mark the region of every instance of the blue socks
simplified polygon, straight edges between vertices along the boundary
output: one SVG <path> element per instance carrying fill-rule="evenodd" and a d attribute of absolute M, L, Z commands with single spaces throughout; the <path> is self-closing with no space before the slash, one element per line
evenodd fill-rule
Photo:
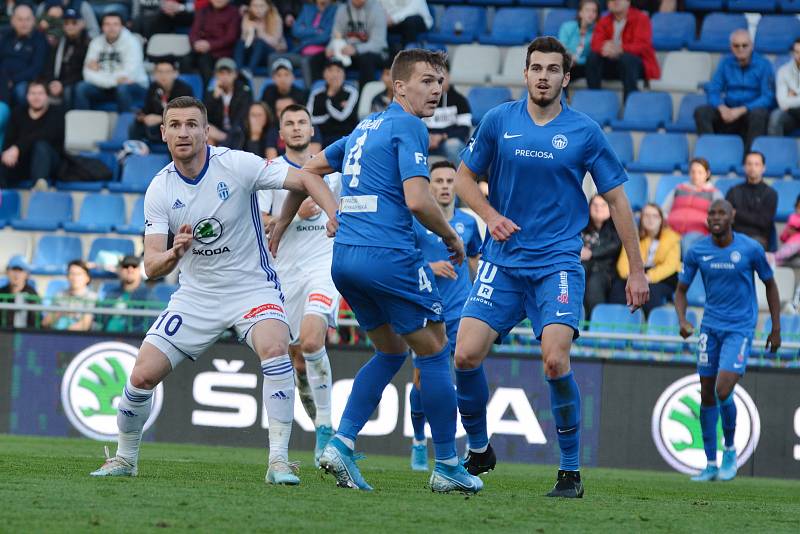
<path fill-rule="evenodd" d="M 560 470 L 576 471 L 580 469 L 580 422 L 581 410 L 579 390 L 572 371 L 561 377 L 547 380 L 550 390 L 551 410 L 555 421 L 559 446 L 561 451 Z"/>
<path fill-rule="evenodd" d="M 354 442 L 358 434 L 374 412 L 380 402 L 383 391 L 397 372 L 402 366 L 408 354 L 388 354 L 376 351 L 375 355 L 361 368 L 357 374 L 341 420 L 337 434 Z"/>
<path fill-rule="evenodd" d="M 722 427 L 725 447 L 732 447 L 734 444 L 734 438 L 736 425 L 737 409 L 735 405 L 733 392 L 723 401 L 718 401 L 720 415 L 722 420 Z"/>
<path fill-rule="evenodd" d="M 436 461 L 450 460 L 456 458 L 456 447 L 455 442 L 457 401 L 450 370 L 450 347 L 447 343 L 439 353 L 425 357 L 418 355 L 414 360 L 414 364 L 420 372 L 420 394 L 425 416 L 430 424 L 435 452 Z"/>
<path fill-rule="evenodd" d="M 719 415 L 719 406 L 716 404 L 712 406 L 700 406 L 700 419 L 703 443 L 708 463 L 714 465 L 717 463 L 717 423 Z"/>
<path fill-rule="evenodd" d="M 425 441 L 425 417 L 420 390 L 416 386 L 412 385 L 409 397 L 410 413 L 414 434 L 414 439 L 417 441 Z"/>
<path fill-rule="evenodd" d="M 456 376 L 458 407 L 461 417 L 462 424 L 468 434 L 469 448 L 473 450 L 481 449 L 485 450 L 488 444 L 488 437 L 486 417 L 486 409 L 489 398 L 489 391 L 487 379 L 482 364 L 474 369 L 456 369 Z"/>

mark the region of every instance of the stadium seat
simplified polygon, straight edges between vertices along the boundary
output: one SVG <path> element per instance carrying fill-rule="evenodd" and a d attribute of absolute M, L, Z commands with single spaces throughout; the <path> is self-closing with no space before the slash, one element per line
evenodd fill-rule
<path fill-rule="evenodd" d="M 693 246 L 695 242 L 706 236 L 702 233 L 696 232 L 688 232 L 681 236 L 680 246 L 681 248 L 681 260 L 683 260 L 687 251 Z"/>
<path fill-rule="evenodd" d="M 134 203 L 133 209 L 131 213 L 130 222 L 126 225 L 118 226 L 115 231 L 120 234 L 133 235 L 142 235 L 144 231 L 144 196 L 139 196 Z"/>
<path fill-rule="evenodd" d="M 188 84 L 191 87 L 194 97 L 202 99 L 204 95 L 202 81 L 202 79 L 199 74 L 193 73 L 183 73 L 178 76 L 178 78 Z"/>
<path fill-rule="evenodd" d="M 669 93 L 653 91 L 646 92 L 638 91 L 630 94 L 626 100 L 622 119 L 612 120 L 611 125 L 614 130 L 654 131 L 672 121 L 672 99 Z"/>
<path fill-rule="evenodd" d="M 685 0 L 685 9 L 688 11 L 698 11 L 702 12 L 717 11 L 722 11 L 726 0 Z"/>
<path fill-rule="evenodd" d="M 707 52 L 676 51 L 667 53 L 662 63 L 661 78 L 657 80 L 650 80 L 650 88 L 655 91 L 660 91 L 694 93 L 701 87 L 710 80 L 713 73 L 712 68 L 712 56 Z"/>
<path fill-rule="evenodd" d="M 589 332 L 600 333 L 640 333 L 644 317 L 642 310 L 637 310 L 633 313 L 623 304 L 598 304 L 592 311 L 589 327 Z M 628 345 L 628 341 L 620 340 L 596 339 L 586 339 L 581 345 L 602 348 L 623 349 Z"/>
<path fill-rule="evenodd" d="M 635 211 L 639 211 L 648 202 L 648 184 L 646 176 L 639 174 L 628 174 L 628 180 L 624 185 L 625 192 L 627 193 L 631 207 Z"/>
<path fill-rule="evenodd" d="M 729 52 L 730 46 L 730 34 L 737 29 L 747 29 L 747 20 L 743 14 L 718 13 L 712 13 L 705 17 L 703 21 L 699 39 L 689 44 L 689 49 L 710 52 Z"/>
<path fill-rule="evenodd" d="M 696 21 L 694 15 L 690 13 L 680 12 L 672 13 L 655 13 L 651 19 L 653 45 L 656 50 L 663 51 L 679 50 L 685 47 L 694 40 L 696 31 Z"/>
<path fill-rule="evenodd" d="M 737 177 L 723 177 L 715 180 L 714 184 L 721 193 L 723 197 L 726 196 L 727 192 L 734 186 L 744 182 L 744 179 Z"/>
<path fill-rule="evenodd" d="M 756 32 L 754 46 L 755 51 L 764 54 L 779 54 L 786 53 L 791 47 L 793 42 L 800 34 L 800 21 L 796 16 L 790 15 L 763 15 L 759 21 Z M 748 0 L 752 2 L 760 0 Z"/>
<path fill-rule="evenodd" d="M 623 165 L 626 166 L 634 159 L 633 138 L 629 132 L 616 132 L 612 131 L 605 134 L 609 142 Z"/>
<path fill-rule="evenodd" d="M 602 126 L 606 126 L 613 120 L 617 118 L 619 111 L 619 97 L 614 91 L 606 90 L 587 90 L 574 90 L 571 101 L 571 107 L 576 110 L 584 113 L 596 121 Z"/>
<path fill-rule="evenodd" d="M 796 342 L 800 341 L 800 315 L 791 315 L 781 314 L 780 318 L 781 336 L 782 342 Z M 761 333 L 762 340 L 753 343 L 752 352 L 751 354 L 768 357 L 775 357 L 775 355 L 766 351 L 764 347 L 764 341 L 772 329 L 772 319 L 768 316 L 765 321 Z M 794 358 L 799 354 L 797 349 L 780 348 L 777 352 L 777 358 Z"/>
<path fill-rule="evenodd" d="M 83 258 L 82 250 L 82 246 L 80 238 L 72 236 L 50 235 L 45 235 L 40 238 L 37 244 L 31 267 L 32 274 L 50 275 L 65 274 L 67 263 L 74 260 L 79 260 Z"/>
<path fill-rule="evenodd" d="M 726 174 L 738 168 L 743 159 L 744 148 L 742 138 L 736 135 L 724 135 L 711 134 L 707 135 L 701 135 L 697 140 L 694 151 L 694 157 L 702 157 L 708 160 L 712 174 Z M 684 172 L 688 171 L 688 162 L 682 166 Z"/>
<path fill-rule="evenodd" d="M 695 108 L 707 104 L 707 98 L 705 94 L 699 93 L 694 94 L 688 94 L 684 95 L 679 106 L 678 115 L 674 123 L 668 124 L 665 128 L 667 132 L 696 132 L 696 123 L 694 117 Z"/>
<path fill-rule="evenodd" d="M 2 241 L 2 246 L 0 246 L 0 272 L 5 272 L 7 264 L 11 257 L 17 255 L 21 255 L 28 260 L 31 258 L 31 239 L 27 233 L 13 232 L 6 232 L 0 238 Z"/>
<path fill-rule="evenodd" d="M 656 189 L 654 202 L 660 206 L 662 205 L 669 194 L 675 187 L 681 183 L 688 181 L 688 177 L 680 175 L 662 175 L 659 180 Z"/>
<path fill-rule="evenodd" d="M 687 301 L 689 306 L 698 307 L 704 307 L 706 299 L 705 291 L 702 277 L 698 271 L 689 287 L 687 293 Z"/>
<path fill-rule="evenodd" d="M 382 81 L 372 81 L 365 84 L 360 93 L 358 108 L 358 115 L 359 119 L 363 119 L 371 113 L 371 105 L 374 98 L 385 90 L 385 86 Z"/>
<path fill-rule="evenodd" d="M 800 13 L 800 0 L 777 0 L 777 3 L 782 13 Z"/>
<path fill-rule="evenodd" d="M 102 111 L 78 110 L 69 110 L 65 116 L 65 143 L 64 147 L 67 152 L 76 153 L 83 151 L 96 151 L 97 143 L 108 140 L 112 128 L 113 114 Z"/>
<path fill-rule="evenodd" d="M 102 152 L 116 152 L 122 149 L 124 141 L 130 139 L 129 131 L 131 126 L 135 120 L 135 113 L 125 112 L 127 113 L 120 113 L 117 117 L 114 127 L 108 140 L 99 142 L 97 146 Z"/>
<path fill-rule="evenodd" d="M 479 38 L 480 43 L 489 45 L 508 46 L 527 44 L 537 35 L 539 24 L 539 13 L 536 9 L 515 7 L 516 8 L 501 8 L 496 11 L 489 32 L 482 34 Z"/>
<path fill-rule="evenodd" d="M 468 100 L 471 108 L 473 125 L 477 125 L 486 113 L 491 109 L 502 103 L 510 101 L 512 97 L 510 90 L 505 87 L 472 87 L 468 94 Z"/>
<path fill-rule="evenodd" d="M 159 283 L 153 288 L 152 293 L 153 298 L 158 301 L 165 303 L 169 302 L 172 295 L 179 287 L 176 285 L 164 283 Z"/>
<path fill-rule="evenodd" d="M 68 290 L 69 286 L 68 280 L 64 278 L 59 278 L 48 281 L 43 298 L 43 304 L 47 305 L 51 305 L 54 297 Z"/>
<path fill-rule="evenodd" d="M 777 286 L 780 299 L 781 306 L 792 300 L 795 288 L 795 280 L 794 269 L 787 267 L 777 267 L 773 269 L 774 275 L 774 279 Z M 756 276 L 755 287 L 756 285 L 756 294 L 759 311 L 766 311 L 769 309 L 766 295 L 766 288 L 764 283 Z"/>
<path fill-rule="evenodd" d="M 509 6 L 514 4 L 515 0 L 457 0 L 453 2 L 442 2 L 445 3 L 451 3 L 460 4 L 465 3 L 470 5 L 483 6 Z M 433 10 L 431 10 L 432 14 L 433 16 Z"/>
<path fill-rule="evenodd" d="M 777 211 L 776 209 L 775 220 L 779 222 L 786 222 L 791 214 L 795 212 L 795 205 L 798 195 L 800 195 L 800 181 L 792 180 L 777 180 L 772 183 L 772 188 L 777 192 L 778 200 Z"/>
<path fill-rule="evenodd" d="M 734 12 L 761 13 L 772 13 L 776 11 L 777 5 L 777 0 L 727 0 L 727 10 Z"/>
<path fill-rule="evenodd" d="M 26 217 L 12 220 L 11 225 L 14 229 L 34 231 L 53 231 L 59 228 L 63 223 L 73 221 L 73 202 L 72 197 L 69 193 L 59 192 L 47 192 L 37 191 L 32 194 L 29 200 Z"/>
<path fill-rule="evenodd" d="M 450 83 L 455 84 L 483 85 L 491 75 L 496 74 L 501 63 L 501 52 L 497 46 L 477 45 L 464 45 L 457 48 L 453 54 L 450 70 Z"/>
<path fill-rule="evenodd" d="M 472 43 L 486 26 L 486 12 L 484 8 L 473 6 L 451 6 L 447 7 L 436 31 L 428 32 L 426 40 L 433 43 L 456 44 Z"/>
<path fill-rule="evenodd" d="M 20 218 L 20 194 L 15 190 L 2 190 L 0 193 L 0 228 L 4 227 L 12 220 Z"/>
<path fill-rule="evenodd" d="M 110 233 L 116 226 L 125 224 L 125 203 L 122 196 L 95 193 L 86 195 L 82 203 L 79 217 L 77 222 L 70 222 L 64 223 L 64 230 L 69 232 L 90 233 Z"/>
<path fill-rule="evenodd" d="M 190 54 L 192 50 L 188 35 L 180 34 L 166 34 L 162 33 L 152 35 L 147 42 L 146 56 L 150 59 L 165 56 L 173 56 L 179 58 Z"/>
<path fill-rule="evenodd" d="M 752 150 L 763 153 L 766 161 L 766 165 L 765 176 L 774 177 L 781 177 L 800 172 L 797 165 L 798 161 L 798 154 L 797 139 L 789 137 L 780 137 L 762 136 L 755 139 L 752 146 Z"/>
<path fill-rule="evenodd" d="M 677 169 L 688 160 L 689 156 L 688 142 L 685 134 L 677 133 L 652 133 L 644 136 L 639 147 L 638 159 L 627 166 L 630 172 L 649 172 L 668 173 Z"/>
<path fill-rule="evenodd" d="M 507 47 L 505 56 L 500 73 L 491 75 L 490 78 L 491 83 L 496 86 L 524 86 L 524 81 L 522 73 L 524 73 L 527 50 L 525 47 Z"/>
<path fill-rule="evenodd" d="M 518 4 L 525 6 L 548 7 L 558 6 L 562 6 L 566 4 L 566 0 L 518 0 Z"/>
<path fill-rule="evenodd" d="M 95 264 L 99 267 L 90 269 L 93 277 L 111 277 L 116 276 L 115 270 L 118 262 L 121 258 L 127 255 L 133 255 L 135 251 L 133 240 L 126 238 L 111 238 L 101 237 L 96 239 L 92 242 L 88 258 L 88 262 Z M 102 268 L 104 267 L 111 268 L 111 270 Z"/>
<path fill-rule="evenodd" d="M 678 336 L 680 332 L 680 326 L 677 314 L 673 306 L 661 306 L 651 310 L 645 329 L 645 333 L 649 335 L 660 336 Z M 671 353 L 681 352 L 687 348 L 687 344 L 676 342 L 650 341 L 638 341 L 633 343 L 633 348 L 639 350 L 646 350 Z M 688 310 L 686 314 L 687 319 L 694 327 L 698 326 L 697 316 L 694 311 Z"/>
<path fill-rule="evenodd" d="M 550 10 L 549 10 L 543 21 L 542 31 L 540 35 L 545 36 L 552 36 L 556 37 L 563 22 L 576 19 L 576 10 L 567 8 L 555 8 Z"/>
<path fill-rule="evenodd" d="M 150 155 L 131 155 L 125 161 L 120 182 L 109 183 L 109 190 L 115 192 L 127 192 L 144 193 L 154 176 L 167 165 L 170 161 L 168 157 L 164 155 L 148 154 Z"/>

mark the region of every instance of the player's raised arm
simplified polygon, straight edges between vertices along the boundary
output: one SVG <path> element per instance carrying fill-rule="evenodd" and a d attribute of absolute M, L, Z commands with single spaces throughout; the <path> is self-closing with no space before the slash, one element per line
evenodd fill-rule
<path fill-rule="evenodd" d="M 451 262 L 461 265 L 465 257 L 464 245 L 458 235 L 445 219 L 440 208 L 437 204 L 430 192 L 429 181 L 424 177 L 420 176 L 407 179 L 403 182 L 404 195 L 408 208 L 422 225 L 441 237 L 451 253 Z"/>

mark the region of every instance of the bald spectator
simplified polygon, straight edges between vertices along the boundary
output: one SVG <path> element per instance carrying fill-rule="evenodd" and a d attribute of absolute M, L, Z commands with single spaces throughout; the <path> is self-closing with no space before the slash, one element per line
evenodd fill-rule
<path fill-rule="evenodd" d="M 774 222 L 778 199 L 776 191 L 763 181 L 763 175 L 765 168 L 765 157 L 761 152 L 751 151 L 745 156 L 744 167 L 746 182 L 733 187 L 728 191 L 726 198 L 735 209 L 735 216 L 733 224 L 734 231 L 742 233 L 756 240 L 768 251 L 770 238 L 774 230 Z"/>
<path fill-rule="evenodd" d="M 24 102 L 27 83 L 41 75 L 48 53 L 48 44 L 46 38 L 35 27 L 36 20 L 32 8 L 27 4 L 20 3 L 15 6 L 11 19 L 11 28 L 0 37 L 0 100 L 8 102 L 12 101 L 16 103 Z"/>
<path fill-rule="evenodd" d="M 214 72 L 214 65 L 218 59 L 232 57 L 236 43 L 240 34 L 240 14 L 238 8 L 231 4 L 229 0 L 210 0 L 210 4 L 196 13 L 190 33 L 190 41 L 192 46 L 194 63 L 200 73 L 205 85 L 207 84 Z"/>
<path fill-rule="evenodd" d="M 715 133 L 738 134 L 744 139 L 745 150 L 749 150 L 754 139 L 766 133 L 769 113 L 774 104 L 774 81 L 772 65 L 766 58 L 753 52 L 753 43 L 747 30 L 741 29 L 733 32 L 730 37 L 731 55 L 724 56 L 706 89 L 708 104 L 697 108 L 694 114 L 698 135 Z"/>

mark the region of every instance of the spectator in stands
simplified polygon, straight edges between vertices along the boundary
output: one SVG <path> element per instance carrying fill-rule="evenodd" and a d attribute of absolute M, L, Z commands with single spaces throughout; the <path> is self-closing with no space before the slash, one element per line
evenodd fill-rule
<path fill-rule="evenodd" d="M 118 282 L 108 285 L 105 291 L 103 306 L 121 309 L 145 309 L 150 294 L 149 290 L 142 280 L 141 261 L 137 256 L 128 255 L 122 258 L 117 269 Z M 145 317 L 125 315 L 110 315 L 104 314 L 99 316 L 99 321 L 102 325 L 104 331 L 111 332 L 140 332 L 144 330 L 146 322 Z"/>
<path fill-rule="evenodd" d="M 283 18 L 285 30 L 293 30 L 300 13 L 304 6 L 307 0 L 273 0 L 279 12 Z"/>
<path fill-rule="evenodd" d="M 16 255 L 11 257 L 7 265 L 6 274 L 8 281 L 6 285 L 0 287 L 0 302 L 20 304 L 38 304 L 38 294 L 29 282 L 30 267 L 22 255 Z M 37 326 L 39 314 L 35 312 L 2 310 L 0 314 L 0 327 L 7 328 L 32 328 Z"/>
<path fill-rule="evenodd" d="M 193 61 L 200 73 L 205 86 L 213 75 L 215 63 L 218 59 L 232 57 L 235 45 L 239 37 L 240 27 L 240 17 L 239 10 L 227 0 L 210 0 L 210 4 L 196 13 L 189 36 L 193 51 Z"/>
<path fill-rule="evenodd" d="M 570 72 L 571 80 L 584 77 L 586 62 L 590 52 L 594 27 L 599 15 L 600 9 L 598 0 L 581 0 L 576 19 L 562 23 L 558 33 L 558 38 L 569 52 L 572 58 L 572 66 Z"/>
<path fill-rule="evenodd" d="M 153 29 L 155 23 L 161 11 L 161 0 L 132 0 L 132 9 L 130 19 L 130 29 L 134 32 L 140 34 L 146 38 L 150 37 L 154 34 Z"/>
<path fill-rule="evenodd" d="M 241 25 L 241 36 L 235 45 L 234 58 L 239 67 L 246 70 L 251 75 L 257 68 L 267 65 L 267 61 L 270 55 L 276 52 L 285 52 L 287 47 L 283 32 L 283 23 L 282 18 L 276 7 L 268 0 L 250 0 L 248 7 L 242 18 Z"/>
<path fill-rule="evenodd" d="M 450 161 L 457 165 L 461 162 L 460 154 L 469 138 L 472 122 L 471 108 L 467 99 L 450 84 L 449 66 L 445 72 L 441 98 L 433 116 L 422 119 L 429 131 L 429 153 L 444 156 Z"/>
<path fill-rule="evenodd" d="M 163 112 L 167 102 L 175 98 L 183 96 L 194 96 L 191 87 L 186 83 L 178 79 L 179 72 L 173 57 L 164 57 L 156 60 L 153 72 L 153 80 L 147 91 L 142 109 L 136 113 L 136 117 L 129 130 L 129 138 L 158 143 L 162 143 L 160 128 Z"/>
<path fill-rule="evenodd" d="M 212 87 L 206 94 L 204 101 L 207 108 L 209 125 L 209 140 L 214 144 L 238 149 L 242 146 L 244 139 L 243 127 L 252 99 L 251 88 L 245 79 L 239 75 L 235 62 L 230 58 L 221 58 L 215 64 L 215 76 L 212 82 Z"/>
<path fill-rule="evenodd" d="M 102 17 L 102 35 L 91 40 L 84 62 L 83 73 L 83 80 L 76 85 L 74 97 L 74 105 L 76 109 L 89 109 L 102 102 L 115 101 L 119 113 L 132 111 L 135 103 L 144 96 L 148 80 L 143 61 L 143 51 L 141 43 L 123 24 L 123 18 L 117 13 L 108 13 Z"/>
<path fill-rule="evenodd" d="M 591 44 L 591 51 L 587 59 L 585 69 L 588 87 L 592 89 L 600 89 L 602 79 L 621 79 L 625 96 L 638 89 L 638 79 L 648 80 L 660 78 L 660 71 L 652 41 L 652 26 L 646 13 L 630 6 L 630 0 L 609 0 L 608 5 L 609 13 L 599 19 L 594 29 Z"/>
<path fill-rule="evenodd" d="M 88 0 L 52 0 L 52 4 L 59 3 L 65 15 L 69 10 L 73 10 L 77 15 L 78 19 L 82 20 L 89 37 L 91 39 L 101 34 L 100 26 L 93 7 Z M 36 11 L 37 17 L 43 17 L 48 6 L 48 2 L 41 2 Z"/>
<path fill-rule="evenodd" d="M 752 143 L 755 138 L 766 133 L 769 111 L 774 102 L 774 82 L 772 65 L 766 58 L 753 52 L 753 43 L 747 30 L 741 29 L 733 32 L 730 37 L 731 54 L 722 58 L 711 80 L 706 86 L 708 105 L 698 107 L 694 113 L 698 134 L 727 133 L 734 133 L 744 137 L 745 149 L 749 150 Z"/>
<path fill-rule="evenodd" d="M 359 91 L 351 85 L 345 83 L 345 68 L 338 59 L 329 59 L 323 72 L 325 85 L 310 93 L 308 107 L 311 113 L 312 124 L 321 134 L 323 148 L 345 135 L 349 135 L 358 122 L 357 107 L 359 96 Z"/>
<path fill-rule="evenodd" d="M 63 35 L 63 22 L 64 8 L 60 0 L 47 0 L 40 5 L 41 11 L 37 17 L 36 27 L 46 37 L 49 47 L 55 47 L 58 42 Z"/>
<path fill-rule="evenodd" d="M 53 300 L 53 306 L 80 309 L 86 309 L 95 307 L 97 299 L 97 294 L 88 287 L 91 281 L 88 265 L 80 259 L 69 262 L 67 271 L 68 289 L 56 296 Z M 51 328 L 58 330 L 87 331 L 91 330 L 93 319 L 93 313 L 69 312 L 52 312 L 45 315 L 42 321 L 42 327 Z"/>
<path fill-rule="evenodd" d="M 85 24 L 81 17 L 80 13 L 73 9 L 67 9 L 63 16 L 63 24 L 64 34 L 55 47 L 51 49 L 48 63 L 45 73 L 49 82 L 48 87 L 51 96 L 56 99 L 60 99 L 65 109 L 72 109 L 75 85 L 83 79 L 83 67 L 89 44 L 89 37 L 85 29 Z"/>
<path fill-rule="evenodd" d="M 711 183 L 711 175 L 709 163 L 703 158 L 693 158 L 689 166 L 689 181 L 680 184 L 671 191 L 662 205 L 663 212 L 667 214 L 667 221 L 671 229 L 683 236 L 688 233 L 697 233 L 708 236 L 707 217 L 709 207 L 714 200 L 722 199 L 723 197 L 719 190 Z"/>
<path fill-rule="evenodd" d="M 138 24 L 134 20 L 134 28 L 139 30 L 142 35 L 149 37 L 158 33 L 173 33 L 191 26 L 194 19 L 195 9 L 200 9 L 208 4 L 208 0 L 204 2 L 188 0 L 140 0 L 151 4 L 154 3 L 158 5 L 158 11 L 149 10 L 143 11 Z M 136 0 L 134 4 L 134 15 L 136 12 Z"/>
<path fill-rule="evenodd" d="M 39 186 L 46 185 L 46 181 L 54 176 L 59 164 L 64 141 L 64 114 L 62 109 L 50 105 L 47 87 L 44 82 L 36 80 L 29 83 L 27 89 L 27 107 L 20 106 L 14 109 L 6 134 L 4 149 L 0 158 L 0 185 L 8 185 L 13 187 L 21 181 L 30 179 Z"/>
<path fill-rule="evenodd" d="M 112 13 L 118 13 L 125 21 L 130 20 L 131 12 L 132 0 L 90 0 L 91 3 L 95 11 L 101 19 L 107 14 Z"/>
<path fill-rule="evenodd" d="M 788 220 L 780 236 L 781 245 L 775 254 L 775 260 L 777 265 L 782 265 L 795 258 L 800 251 L 800 194 L 795 200 L 795 212 L 789 216 Z"/>
<path fill-rule="evenodd" d="M 384 91 L 375 96 L 371 102 L 370 111 L 371 113 L 383 111 L 390 105 L 393 99 L 393 84 L 391 74 L 391 64 L 386 64 L 382 70 L 381 79 L 385 87 Z"/>
<path fill-rule="evenodd" d="M 588 226 L 582 231 L 583 246 L 580 254 L 582 263 L 585 270 L 585 289 L 584 304 L 586 317 L 590 317 L 592 309 L 598 304 L 608 302 L 613 282 L 616 277 L 615 265 L 621 250 L 621 241 L 615 229 L 608 204 L 601 195 L 597 194 L 592 197 L 589 207 L 590 215 Z"/>
<path fill-rule="evenodd" d="M 244 142 L 242 150 L 255 154 L 261 157 L 267 157 L 267 153 L 269 133 L 275 122 L 269 109 L 264 102 L 259 101 L 251 103 L 248 114 L 244 127 Z"/>
<path fill-rule="evenodd" d="M 290 60 L 286 58 L 278 58 L 272 63 L 271 70 L 271 78 L 273 82 L 264 89 L 262 99 L 276 118 L 276 102 L 279 98 L 288 97 L 292 98 L 294 102 L 306 103 L 308 99 L 308 92 L 295 85 L 295 78 Z"/>
<path fill-rule="evenodd" d="M 386 15 L 382 6 L 378 0 L 350 0 L 339 6 L 335 17 L 332 37 L 326 49 L 326 57 L 336 59 L 346 68 L 353 66 L 359 70 L 359 87 L 363 87 L 367 83 L 374 80 L 375 71 L 380 68 L 387 56 L 387 26 Z"/>
<path fill-rule="evenodd" d="M 338 5 L 329 0 L 316 0 L 316 1 L 304 4 L 292 28 L 292 36 L 294 40 L 292 51 L 308 57 L 323 54 L 330 38 Z"/>
<path fill-rule="evenodd" d="M 761 152 L 751 151 L 745 155 L 744 166 L 746 182 L 733 187 L 728 191 L 726 198 L 733 206 L 735 210 L 733 230 L 747 235 L 761 243 L 765 250 L 769 250 L 770 238 L 774 231 L 774 222 L 778 199 L 776 191 L 763 180 L 763 175 L 765 168 L 765 157 Z"/>
<path fill-rule="evenodd" d="M 41 75 L 48 52 L 48 45 L 46 39 L 35 27 L 35 18 L 32 8 L 27 4 L 20 3 L 15 5 L 11 19 L 11 28 L 0 37 L 0 100 L 15 103 L 22 103 L 25 99 L 27 83 Z"/>
<path fill-rule="evenodd" d="M 776 77 L 776 96 L 778 107 L 770 115 L 768 127 L 768 135 L 775 136 L 787 136 L 800 127 L 800 37 L 792 45 L 790 61 L 780 67 Z"/>
<path fill-rule="evenodd" d="M 431 29 L 434 22 L 426 1 L 422 0 L 380 0 L 386 14 L 386 19 L 389 33 L 400 37 L 400 48 L 394 52 L 404 49 L 408 44 L 415 43 L 420 47 L 419 35 Z"/>
<path fill-rule="evenodd" d="M 668 227 L 660 208 L 657 204 L 649 203 L 643 207 L 639 224 L 639 246 L 650 290 L 650 299 L 643 307 L 644 315 L 649 315 L 650 310 L 666 303 L 674 292 L 677 284 L 681 263 L 680 236 Z M 613 303 L 626 304 L 625 285 L 630 270 L 627 256 L 624 251 L 620 254 L 617 264 L 617 271 L 619 278 L 615 280 L 611 299 Z"/>

